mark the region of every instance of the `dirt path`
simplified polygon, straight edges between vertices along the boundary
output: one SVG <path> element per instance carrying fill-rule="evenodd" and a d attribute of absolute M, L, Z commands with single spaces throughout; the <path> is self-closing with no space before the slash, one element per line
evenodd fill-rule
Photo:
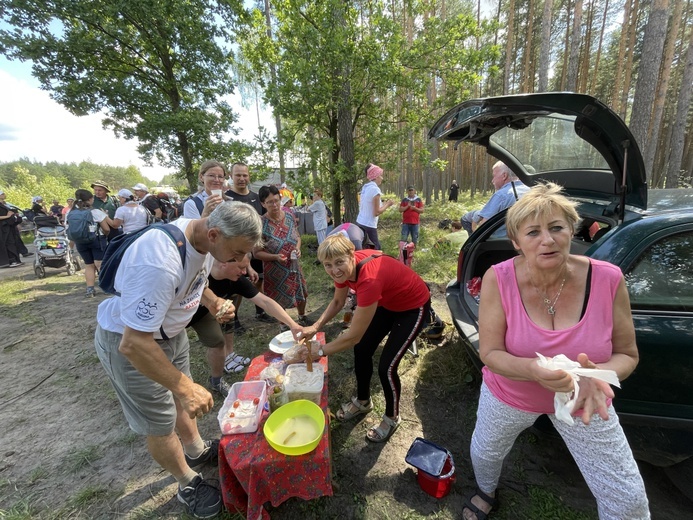
<path fill-rule="evenodd" d="M 0 464 L 0 518 L 5 510 L 15 513 L 10 518 L 59 518 L 102 519 L 180 518 L 182 509 L 175 499 L 175 483 L 149 458 L 142 441 L 128 430 L 113 392 L 96 357 L 92 344 L 96 307 L 105 296 L 85 300 L 83 278 L 49 268 L 45 280 L 35 280 L 30 264 L 14 270 L 0 270 L 0 284 L 21 304 L 0 306 L 0 422 L 3 431 Z M 376 418 L 370 416 L 360 423 L 334 426 L 332 439 L 337 488 L 336 496 L 307 503 L 293 500 L 274 510 L 271 518 L 284 519 L 314 518 L 413 519 L 428 517 L 442 519 L 459 518 L 464 497 L 473 485 L 468 453 L 478 391 L 478 379 L 465 374 L 462 348 L 454 340 L 437 347 L 422 345 L 418 360 L 407 356 L 402 366 L 404 396 L 402 402 L 405 423 L 386 446 L 370 446 L 362 436 Z M 553 510 L 568 504 L 577 514 L 570 518 L 596 518 L 594 501 L 559 439 L 540 438 L 528 432 L 521 436 L 507 463 L 501 482 L 503 505 L 494 518 L 518 518 L 517 510 L 537 518 L 555 518 Z M 414 437 L 423 436 L 448 448 L 454 454 L 458 478 L 449 497 L 439 501 L 425 494 L 418 487 L 413 470 L 403 460 Z M 690 516 L 693 505 L 669 485 L 661 470 L 643 465 L 654 518 L 676 520 Z M 273 333 L 273 325 L 255 325 L 250 317 L 252 306 L 246 304 L 240 315 L 255 328 L 237 343 L 245 355 L 260 355 Z M 332 408 L 354 388 L 347 356 L 343 356 L 344 372 L 340 376 L 335 362 L 335 377 L 329 377 Z M 201 421 L 201 429 L 206 437 L 219 435 L 214 413 Z M 202 350 L 198 343 L 193 370 L 203 371 Z M 443 296 L 438 286 L 434 306 L 445 313 Z M 23 283 L 7 282 L 8 271 Z M 314 301 L 308 311 L 317 312 L 320 303 Z M 551 499 L 540 492 L 548 488 Z"/>

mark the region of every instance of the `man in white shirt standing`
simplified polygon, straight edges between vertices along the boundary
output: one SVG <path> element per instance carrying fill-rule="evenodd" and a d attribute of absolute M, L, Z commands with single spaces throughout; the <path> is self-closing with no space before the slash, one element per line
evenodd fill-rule
<path fill-rule="evenodd" d="M 261 222 L 257 213 L 246 205 L 234 201 L 218 205 L 208 218 L 194 220 L 181 218 L 172 223 L 179 231 L 170 236 L 161 229 L 151 229 L 133 242 L 124 254 L 115 276 L 114 287 L 119 294 L 102 302 L 98 307 L 95 347 L 101 362 L 114 387 L 130 428 L 135 432 L 146 437 L 148 450 L 153 458 L 178 481 L 177 499 L 188 506 L 191 514 L 197 518 L 209 518 L 219 513 L 223 507 L 219 490 L 192 468 L 217 460 L 218 441 L 202 441 L 196 421 L 213 408 L 213 399 L 208 390 L 193 381 L 190 374 L 189 345 L 185 328 L 201 302 L 221 323 L 234 317 L 234 306 L 224 309 L 225 300 L 214 295 L 205 285 L 214 259 L 223 262 L 241 262 L 248 253 L 261 242 Z"/>

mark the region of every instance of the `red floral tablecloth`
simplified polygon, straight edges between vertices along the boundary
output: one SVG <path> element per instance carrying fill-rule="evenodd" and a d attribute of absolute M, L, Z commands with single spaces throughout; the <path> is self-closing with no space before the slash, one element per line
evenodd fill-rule
<path fill-rule="evenodd" d="M 299 456 L 287 456 L 276 451 L 269 445 L 264 437 L 262 430 L 268 414 L 265 412 L 257 431 L 253 433 L 230 435 L 223 435 L 220 442 L 219 463 L 220 481 L 224 503 L 229 512 L 247 512 L 247 519 L 251 520 L 271 518 L 263 506 L 267 502 L 277 506 L 292 497 L 299 497 L 306 500 L 332 495 L 330 447 L 327 381 L 327 357 L 319 361 L 324 366 L 326 378 L 321 397 L 321 407 L 328 417 L 328 421 L 322 438 L 316 449 L 310 453 Z M 256 379 L 261 372 L 277 354 L 268 352 L 253 359 L 246 375 L 246 380 Z M 319 340 L 325 341 L 323 334 Z"/>

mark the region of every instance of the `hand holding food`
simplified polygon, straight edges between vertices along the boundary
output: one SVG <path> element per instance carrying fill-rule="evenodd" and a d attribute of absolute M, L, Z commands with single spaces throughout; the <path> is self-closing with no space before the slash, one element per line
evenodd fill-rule
<path fill-rule="evenodd" d="M 215 315 L 215 318 L 218 322 L 223 323 L 227 322 L 234 318 L 235 312 L 235 308 L 231 300 L 223 300 L 223 302 L 218 308 L 218 310 Z"/>

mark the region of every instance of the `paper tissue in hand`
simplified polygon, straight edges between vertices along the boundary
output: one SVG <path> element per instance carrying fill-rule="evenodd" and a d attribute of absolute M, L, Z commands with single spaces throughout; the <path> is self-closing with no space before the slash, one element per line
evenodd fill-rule
<path fill-rule="evenodd" d="M 620 388 L 620 383 L 617 375 L 615 371 L 611 370 L 583 368 L 579 362 L 573 361 L 561 354 L 552 358 L 548 358 L 536 352 L 538 359 L 538 366 L 551 370 L 563 370 L 569 374 L 573 380 L 573 392 L 556 392 L 554 399 L 555 414 L 558 419 L 570 425 L 574 424 L 572 413 L 579 396 L 579 387 L 578 382 L 581 376 L 602 380 L 616 387 Z"/>

